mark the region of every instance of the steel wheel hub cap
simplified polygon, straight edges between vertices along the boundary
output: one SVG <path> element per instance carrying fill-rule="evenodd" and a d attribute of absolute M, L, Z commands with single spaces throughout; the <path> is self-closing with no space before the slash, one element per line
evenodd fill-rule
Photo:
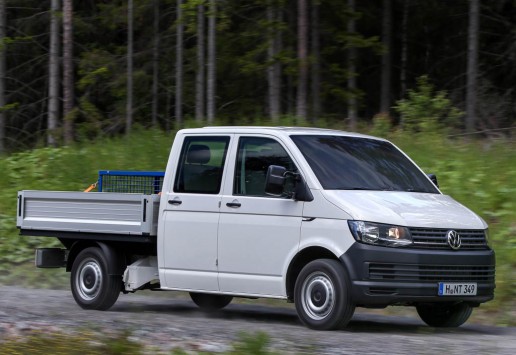
<path fill-rule="evenodd" d="M 93 300 L 99 293 L 101 288 L 102 282 L 102 274 L 101 269 L 98 263 L 94 260 L 86 259 L 80 268 L 80 271 L 75 280 L 76 284 L 76 288 L 82 298 L 86 300 Z"/>
<path fill-rule="evenodd" d="M 335 302 L 335 290 L 333 284 L 327 275 L 321 272 L 317 272 L 310 275 L 304 282 L 302 288 L 302 300 L 301 298 L 302 305 L 306 313 L 314 320 L 321 320 L 328 316 L 334 308 Z"/>

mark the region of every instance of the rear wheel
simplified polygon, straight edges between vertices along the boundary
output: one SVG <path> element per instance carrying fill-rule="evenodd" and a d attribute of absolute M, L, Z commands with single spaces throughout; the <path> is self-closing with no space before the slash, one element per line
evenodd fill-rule
<path fill-rule="evenodd" d="M 347 325 L 354 312 L 354 305 L 351 301 L 348 277 L 345 269 L 339 261 L 330 259 L 320 259 L 308 263 L 301 271 L 296 281 L 294 292 L 294 299 L 297 312 L 300 319 L 304 324 L 310 328 L 318 330 L 328 330 L 341 328 Z"/>
<path fill-rule="evenodd" d="M 220 295 L 213 294 L 197 293 L 191 292 L 190 295 L 191 298 L 196 305 L 202 309 L 208 311 L 212 311 L 224 308 L 231 302 L 233 298 L 232 296 Z"/>
<path fill-rule="evenodd" d="M 122 280 L 121 276 L 108 275 L 107 268 L 107 261 L 105 256 L 101 249 L 96 247 L 89 247 L 80 252 L 74 261 L 71 272 L 71 288 L 73 296 L 78 305 L 85 309 L 106 310 L 110 308 L 117 300 L 121 290 Z"/>
<path fill-rule="evenodd" d="M 430 326 L 437 327 L 458 327 L 467 321 L 472 313 L 472 307 L 465 303 L 459 303 L 451 304 L 448 303 L 444 304 L 439 304 L 417 305 L 416 309 L 421 319 Z"/>

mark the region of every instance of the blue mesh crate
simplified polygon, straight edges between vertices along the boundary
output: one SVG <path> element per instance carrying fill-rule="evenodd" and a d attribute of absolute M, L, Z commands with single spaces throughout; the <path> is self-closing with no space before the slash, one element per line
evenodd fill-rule
<path fill-rule="evenodd" d="M 162 188 L 164 176 L 164 172 L 140 171 L 114 171 L 104 170 L 99 172 L 99 176 L 97 188 L 99 192 L 112 192 L 133 193 L 156 194 L 160 192 Z"/>

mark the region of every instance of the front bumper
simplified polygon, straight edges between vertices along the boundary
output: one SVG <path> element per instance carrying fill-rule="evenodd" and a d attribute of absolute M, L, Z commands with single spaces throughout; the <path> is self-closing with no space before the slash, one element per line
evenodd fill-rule
<path fill-rule="evenodd" d="M 383 306 L 399 304 L 412 304 L 432 302 L 448 302 L 463 301 L 476 305 L 493 299 L 495 286 L 495 254 L 493 250 L 471 251 L 451 251 L 380 247 L 359 243 L 355 243 L 347 252 L 340 257 L 348 272 L 351 284 L 351 295 L 354 303 L 358 306 Z M 477 282 L 477 296 L 438 296 L 438 282 Z"/>

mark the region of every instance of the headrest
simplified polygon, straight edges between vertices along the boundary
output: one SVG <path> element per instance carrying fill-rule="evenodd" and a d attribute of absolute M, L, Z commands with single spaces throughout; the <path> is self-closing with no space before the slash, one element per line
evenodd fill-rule
<path fill-rule="evenodd" d="M 188 151 L 187 156 L 186 162 L 190 164 L 205 164 L 209 162 L 211 158 L 210 149 L 207 145 L 195 144 L 190 146 Z"/>

